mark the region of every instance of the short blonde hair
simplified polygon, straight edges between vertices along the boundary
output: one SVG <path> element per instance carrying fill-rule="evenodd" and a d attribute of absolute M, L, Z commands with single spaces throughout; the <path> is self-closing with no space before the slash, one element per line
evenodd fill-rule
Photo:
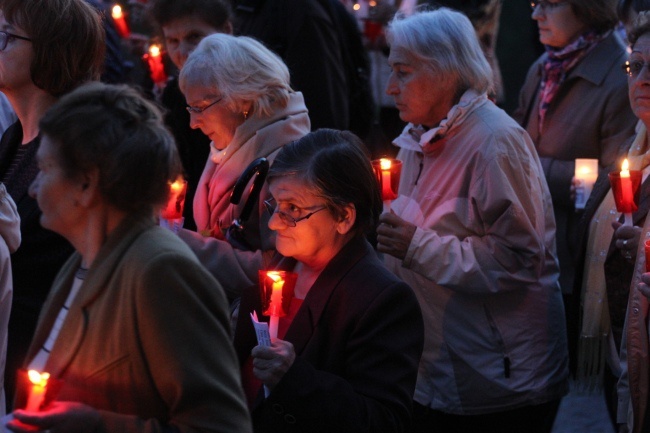
<path fill-rule="evenodd" d="M 232 111 L 241 111 L 244 104 L 251 103 L 253 111 L 266 116 L 271 115 L 275 103 L 286 108 L 291 92 L 289 71 L 282 59 L 259 42 L 249 37 L 217 33 L 204 38 L 190 55 L 180 73 L 179 82 L 181 90 L 185 93 L 190 86 L 198 86 L 215 89 L 214 97 L 222 96 L 225 103 Z"/>

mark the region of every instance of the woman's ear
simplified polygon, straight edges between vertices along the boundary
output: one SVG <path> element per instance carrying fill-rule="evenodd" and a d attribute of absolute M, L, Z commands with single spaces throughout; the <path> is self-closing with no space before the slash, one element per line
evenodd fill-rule
<path fill-rule="evenodd" d="M 99 169 L 94 169 L 82 175 L 80 179 L 80 196 L 79 203 L 86 208 L 90 208 L 97 202 L 99 195 Z"/>
<path fill-rule="evenodd" d="M 341 234 L 346 234 L 350 232 L 354 225 L 356 221 L 356 209 L 354 204 L 350 203 L 343 208 L 343 211 L 337 224 L 337 231 Z"/>

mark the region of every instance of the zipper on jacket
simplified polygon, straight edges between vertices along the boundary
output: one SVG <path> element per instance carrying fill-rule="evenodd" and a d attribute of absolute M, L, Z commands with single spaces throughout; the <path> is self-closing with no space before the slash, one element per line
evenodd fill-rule
<path fill-rule="evenodd" d="M 489 324 L 500 350 L 501 350 L 503 358 L 504 376 L 506 378 L 510 378 L 511 374 L 511 360 L 506 350 L 505 343 L 502 336 L 497 327 L 486 305 L 484 303 L 484 308 L 487 320 Z"/>

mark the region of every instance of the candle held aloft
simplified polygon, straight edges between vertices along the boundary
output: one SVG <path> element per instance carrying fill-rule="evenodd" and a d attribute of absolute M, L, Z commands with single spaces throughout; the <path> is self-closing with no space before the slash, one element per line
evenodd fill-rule
<path fill-rule="evenodd" d="M 124 13 L 121 6 L 117 4 L 112 7 L 111 15 L 115 24 L 118 34 L 123 38 L 128 38 L 130 34 L 130 30 L 126 21 Z"/>
<path fill-rule="evenodd" d="M 380 159 L 381 177 L 381 192 L 383 200 L 391 200 L 395 198 L 393 192 L 391 188 L 391 167 L 392 163 L 390 159 Z"/>
<path fill-rule="evenodd" d="M 164 65 L 162 59 L 162 51 L 160 46 L 156 44 L 152 44 L 149 48 L 148 53 L 144 55 L 145 60 L 146 60 L 149 67 L 150 72 L 150 76 L 153 82 L 157 85 L 163 85 L 167 80 L 167 75 L 164 69 Z"/>
<path fill-rule="evenodd" d="M 640 189 L 643 173 L 639 170 L 630 170 L 627 158 L 623 163 L 620 171 L 614 171 L 609 173 L 609 177 L 617 211 L 623 213 L 625 218 L 624 224 L 629 226 L 633 225 L 632 216 L 633 212 L 637 211 L 639 203 Z"/>
<path fill-rule="evenodd" d="M 625 225 L 632 225 L 632 219 L 631 215 L 634 204 L 634 197 L 631 179 L 630 178 L 629 163 L 627 159 L 624 159 L 621 170 L 620 175 L 621 187 L 622 201 L 625 208 L 623 211 L 625 214 Z"/>
<path fill-rule="evenodd" d="M 398 160 L 394 160 L 386 158 L 380 158 L 382 159 L 372 161 L 372 165 L 379 187 L 382 199 L 384 203 L 384 211 L 389 212 L 391 205 L 391 201 L 398 197 L 398 190 L 400 181 L 402 162 Z"/>
<path fill-rule="evenodd" d="M 39 411 L 44 400 L 47 387 L 47 383 L 50 377 L 49 373 L 40 373 L 35 370 L 28 370 L 28 376 L 31 386 L 29 392 L 27 404 L 24 410 L 35 412 Z"/>
<path fill-rule="evenodd" d="M 187 181 L 181 178 L 169 184 L 169 197 L 166 205 L 161 213 L 161 217 L 167 219 L 172 220 L 182 218 L 183 214 L 185 198 L 187 189 Z"/>
<path fill-rule="evenodd" d="M 574 176 L 576 180 L 576 188 L 575 209 L 584 209 L 598 175 L 598 159 L 579 158 L 575 160 L 575 172 Z"/>
<path fill-rule="evenodd" d="M 259 270 L 260 291 L 262 303 L 262 311 L 264 315 L 269 316 L 270 320 L 269 325 L 269 334 L 272 339 L 278 337 L 279 319 L 287 315 L 293 294 L 298 275 L 294 272 L 273 270 L 269 271 Z"/>

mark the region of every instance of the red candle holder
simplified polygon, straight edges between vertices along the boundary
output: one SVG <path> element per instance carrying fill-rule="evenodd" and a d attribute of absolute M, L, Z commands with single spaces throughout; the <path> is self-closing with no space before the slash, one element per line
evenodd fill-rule
<path fill-rule="evenodd" d="M 644 242 L 645 260 L 645 266 L 646 272 L 650 272 L 650 239 Z"/>
<path fill-rule="evenodd" d="M 161 212 L 161 217 L 165 219 L 172 220 L 183 218 L 183 213 L 187 188 L 187 180 L 179 179 L 174 182 L 169 184 L 169 197 L 166 205 Z"/>
<path fill-rule="evenodd" d="M 271 271 L 259 270 L 259 282 L 263 314 L 270 317 L 269 332 L 271 338 L 277 338 L 279 318 L 288 315 L 297 279 L 297 273 L 286 271 Z"/>
<path fill-rule="evenodd" d="M 617 171 L 611 172 L 609 174 L 609 178 L 616 205 L 617 211 L 626 214 L 631 214 L 637 210 L 640 197 L 640 189 L 642 178 L 642 172 L 637 170 L 629 170 L 629 177 L 621 177 L 621 173 Z"/>
<path fill-rule="evenodd" d="M 389 201 L 397 198 L 401 174 L 402 165 L 402 161 L 383 158 L 381 159 L 372 161 L 372 165 L 380 190 L 383 201 Z"/>
<path fill-rule="evenodd" d="M 369 40 L 371 44 L 375 44 L 376 41 L 383 32 L 383 26 L 380 22 L 370 19 L 366 18 L 364 21 L 364 36 Z"/>

